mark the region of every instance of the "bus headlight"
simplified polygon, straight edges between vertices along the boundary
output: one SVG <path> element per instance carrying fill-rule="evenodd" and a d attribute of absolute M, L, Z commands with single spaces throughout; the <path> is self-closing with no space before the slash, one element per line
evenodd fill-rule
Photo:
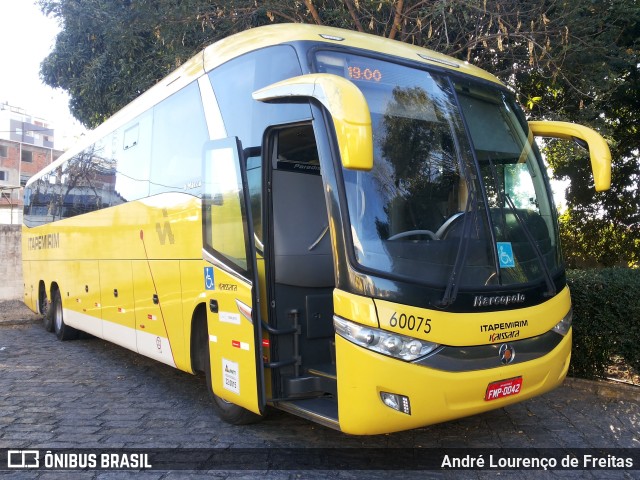
<path fill-rule="evenodd" d="M 334 315 L 334 326 L 337 334 L 346 339 L 358 345 L 379 353 L 403 360 L 408 361 L 412 361 L 427 355 L 436 349 L 439 345 L 434 343 L 375 328 L 365 326 L 349 321 Z"/>
<path fill-rule="evenodd" d="M 572 308 L 569 311 L 561 321 L 553 327 L 553 331 L 555 331 L 565 337 L 572 325 Z"/>

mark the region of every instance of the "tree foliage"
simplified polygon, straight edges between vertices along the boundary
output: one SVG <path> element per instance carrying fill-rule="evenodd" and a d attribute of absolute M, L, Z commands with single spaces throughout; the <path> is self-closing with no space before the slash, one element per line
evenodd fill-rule
<path fill-rule="evenodd" d="M 430 48 L 470 62 L 492 72 L 517 92 L 520 102 L 534 117 L 578 122 L 596 128 L 610 140 L 614 162 L 613 188 L 608 192 L 595 194 L 587 160 L 566 156 L 567 146 L 551 141 L 546 154 L 556 177 L 571 180 L 567 195 L 568 210 L 562 221 L 570 264 L 581 264 L 594 251 L 598 251 L 597 263 L 608 265 L 638 261 L 640 243 L 640 199 L 637 192 L 640 180 L 640 74 L 639 69 L 640 9 L 637 0 L 220 0 L 38 0 L 44 12 L 59 19 L 63 28 L 50 55 L 41 64 L 41 75 L 46 84 L 69 91 L 71 112 L 87 126 L 96 126 L 203 47 L 229 34 L 266 24 L 288 22 L 313 23 L 362 31 Z M 597 235 L 606 231 L 607 242 Z"/>

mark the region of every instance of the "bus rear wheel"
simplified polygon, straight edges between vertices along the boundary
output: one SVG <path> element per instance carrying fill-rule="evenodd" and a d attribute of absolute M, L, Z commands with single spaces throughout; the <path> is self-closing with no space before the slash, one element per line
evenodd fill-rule
<path fill-rule="evenodd" d="M 42 282 L 39 287 L 38 302 L 38 313 L 43 314 L 43 326 L 47 332 L 53 332 L 54 328 L 53 309 L 51 309 L 47 295 L 46 288 Z"/>
<path fill-rule="evenodd" d="M 58 339 L 64 341 L 77 339 L 79 335 L 79 331 L 65 324 L 63 317 L 63 313 L 62 302 L 59 290 L 57 288 L 53 294 L 52 303 L 50 308 L 53 321 L 54 330 Z"/>

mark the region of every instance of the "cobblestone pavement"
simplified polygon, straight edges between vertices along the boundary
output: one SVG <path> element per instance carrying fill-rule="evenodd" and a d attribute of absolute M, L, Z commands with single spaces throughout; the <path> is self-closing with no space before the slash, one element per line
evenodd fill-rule
<path fill-rule="evenodd" d="M 421 447 L 502 448 L 640 448 L 640 410 L 637 387 L 609 387 L 590 382 L 571 380 L 558 389 L 543 396 L 506 408 L 456 421 L 401 433 L 367 437 L 350 436 L 275 410 L 261 423 L 240 427 L 230 426 L 218 420 L 211 408 L 203 380 L 171 368 L 99 339 L 88 338 L 62 343 L 33 321 L 29 323 L 0 324 L 0 449 L 117 448 L 358 448 L 411 449 Z M 146 479 L 213 478 L 315 479 L 396 478 L 411 479 L 440 478 L 568 478 L 640 478 L 640 470 L 616 471 L 605 470 L 593 471 L 414 471 L 400 472 L 370 471 L 245 471 L 224 472 L 156 471 L 137 472 L 134 476 Z M 130 478 L 131 473 L 111 471 L 65 472 L 0 472 L 0 477 L 51 479 L 95 478 L 99 479 Z"/>

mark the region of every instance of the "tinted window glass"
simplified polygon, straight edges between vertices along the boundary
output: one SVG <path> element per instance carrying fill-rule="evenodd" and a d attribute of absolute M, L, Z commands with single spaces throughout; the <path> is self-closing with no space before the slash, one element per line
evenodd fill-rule
<path fill-rule="evenodd" d="M 508 285 L 538 281 L 560 266 L 555 215 L 544 169 L 537 150 L 528 140 L 526 121 L 510 96 L 500 89 L 486 85 L 447 79 L 442 73 L 424 71 L 365 57 L 337 52 L 318 52 L 317 71 L 342 75 L 355 83 L 366 97 L 371 112 L 374 148 L 374 167 L 366 172 L 343 170 L 356 261 L 363 266 L 388 274 L 447 287 L 443 300 L 448 301 L 457 286 Z"/>
<path fill-rule="evenodd" d="M 115 188 L 119 203 L 140 199 L 149 196 L 149 183 L 151 151 L 151 142 L 153 119 L 152 111 L 147 111 L 105 138 L 105 148 L 117 163 L 117 175 Z"/>
<path fill-rule="evenodd" d="M 246 157 L 247 171 L 247 179 L 250 196 L 251 207 L 251 212 L 253 221 L 254 231 L 256 238 L 256 247 L 262 252 L 264 248 L 263 243 L 262 208 L 262 170 L 261 157 L 257 156 Z"/>
<path fill-rule="evenodd" d="M 198 196 L 201 191 L 201 158 L 203 145 L 209 139 L 199 90 L 195 82 L 155 106 L 153 114 L 153 127 L 152 160 L 150 194 L 154 194 L 169 191 L 187 192 Z M 127 141 L 131 142 L 135 141 L 135 132 L 128 132 Z"/>
<path fill-rule="evenodd" d="M 310 110 L 307 104 L 303 105 L 290 103 L 280 104 L 269 104 L 253 100 L 251 94 L 256 90 L 281 80 L 301 75 L 301 71 L 298 59 L 293 48 L 288 46 L 277 46 L 250 53 L 230 61 L 211 72 L 210 77 L 221 110 L 228 136 L 238 136 L 244 147 L 261 146 L 263 133 L 268 126 L 310 118 Z"/>
<path fill-rule="evenodd" d="M 24 221 L 27 226 L 34 226 L 79 215 L 111 206 L 114 202 L 115 166 L 113 160 L 105 157 L 100 143 L 96 143 L 70 159 L 65 164 L 50 172 L 25 190 L 25 200 Z"/>
<path fill-rule="evenodd" d="M 203 240 L 205 249 L 235 270 L 239 271 L 244 275 L 248 275 L 248 264 L 246 254 L 246 224 L 244 204 L 244 193 L 237 150 L 237 144 L 235 138 L 229 138 L 209 143 L 205 156 L 204 190 L 203 201 L 203 217 L 204 221 Z"/>
<path fill-rule="evenodd" d="M 24 221 L 27 226 L 34 226 L 143 198 L 153 194 L 168 191 L 179 191 L 199 195 L 201 190 L 201 161 L 202 147 L 209 138 L 198 87 L 194 82 L 128 123 L 108 134 L 88 148 L 25 189 Z"/>

